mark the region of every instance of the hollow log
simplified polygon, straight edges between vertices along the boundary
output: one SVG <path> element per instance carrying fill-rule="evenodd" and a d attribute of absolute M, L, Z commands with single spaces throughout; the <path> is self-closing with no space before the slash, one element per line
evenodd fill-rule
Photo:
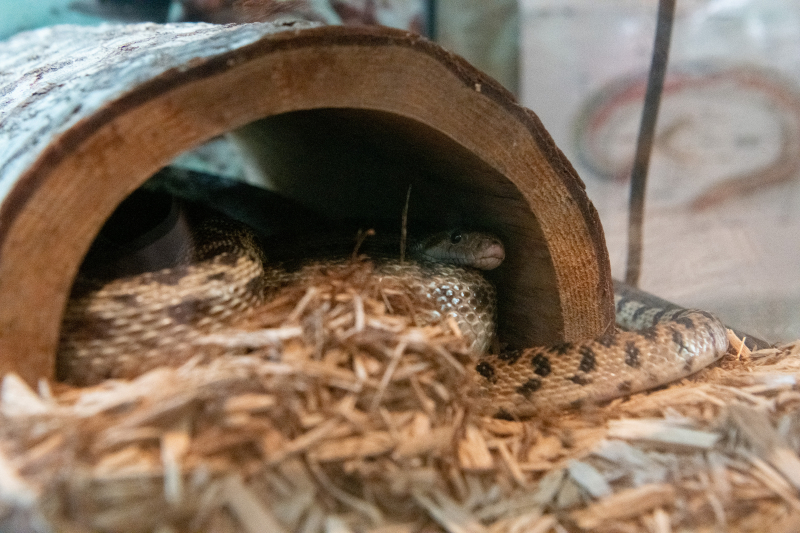
<path fill-rule="evenodd" d="M 515 347 L 592 337 L 613 324 L 613 302 L 609 263 L 598 215 L 586 196 L 582 182 L 533 112 L 518 105 L 510 93 L 460 58 L 416 35 L 387 28 L 257 24 L 228 26 L 199 24 L 106 26 L 94 28 L 62 26 L 21 34 L 0 45 L 0 303 L 0 372 L 15 371 L 30 381 L 53 376 L 54 356 L 63 309 L 79 265 L 102 224 L 124 198 L 175 157 L 218 135 L 228 134 L 241 146 L 249 169 L 268 187 L 328 217 L 356 216 L 399 220 L 408 186 L 412 186 L 410 220 L 434 224 L 464 223 L 497 233 L 507 245 L 507 260 L 493 279 L 499 288 L 499 340 Z"/>

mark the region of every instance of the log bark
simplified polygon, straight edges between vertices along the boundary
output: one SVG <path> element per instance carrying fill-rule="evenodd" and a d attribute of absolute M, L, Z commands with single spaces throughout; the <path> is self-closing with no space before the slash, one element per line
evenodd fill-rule
<path fill-rule="evenodd" d="M 29 380 L 51 376 L 62 311 L 78 266 L 103 222 L 124 198 L 177 155 L 228 131 L 246 152 L 249 168 L 264 184 L 326 215 L 399 216 L 409 183 L 413 186 L 412 216 L 426 223 L 465 222 L 497 233 L 507 245 L 507 261 L 495 276 L 500 295 L 500 335 L 503 342 L 518 346 L 574 340 L 599 334 L 613 323 L 613 302 L 609 263 L 599 219 L 575 172 L 533 112 L 518 105 L 510 93 L 461 59 L 416 35 L 386 28 L 275 26 L 266 23 L 229 26 L 198 24 L 50 28 L 20 35 L 0 45 L 0 312 L 0 372 L 16 371 Z"/>

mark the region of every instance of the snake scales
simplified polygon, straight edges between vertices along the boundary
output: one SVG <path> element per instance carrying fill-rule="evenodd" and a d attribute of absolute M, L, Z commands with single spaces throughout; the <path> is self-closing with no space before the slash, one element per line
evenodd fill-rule
<path fill-rule="evenodd" d="M 282 265 L 267 262 L 254 234 L 233 221 L 211 218 L 191 229 L 194 244 L 173 267 L 107 281 L 79 276 L 65 312 L 57 360 L 58 378 L 79 385 L 93 384 L 110 377 L 131 377 L 157 366 L 182 360 L 180 354 L 190 353 L 193 337 L 222 328 L 231 318 L 263 301 L 270 288 L 285 282 L 291 275 Z M 480 412 L 510 416 L 528 416 L 555 409 L 614 398 L 659 386 L 697 371 L 724 355 L 728 345 L 725 327 L 705 311 L 655 309 L 632 299 L 616 298 L 617 324 L 638 331 L 619 331 L 588 341 L 482 355 L 473 370 L 479 392 L 476 403 Z M 477 232 L 442 232 L 408 245 L 410 261 L 379 259 L 376 274 L 404 280 L 435 301 L 442 313 L 452 315 L 476 352 L 486 352 L 494 334 L 494 290 L 477 269 L 492 269 L 504 259 L 503 245 L 494 236 Z"/>

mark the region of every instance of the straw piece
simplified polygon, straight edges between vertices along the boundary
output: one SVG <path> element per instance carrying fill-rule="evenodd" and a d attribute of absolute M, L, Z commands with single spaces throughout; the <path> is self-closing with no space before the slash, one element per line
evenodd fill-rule
<path fill-rule="evenodd" d="M 260 533 L 264 531 L 270 531 L 276 533 L 289 533 L 260 501 L 258 497 L 247 488 L 239 477 L 231 475 L 227 478 L 225 484 L 225 502 L 228 507 L 247 533 Z"/>
<path fill-rule="evenodd" d="M 640 441 L 658 445 L 662 448 L 677 451 L 696 449 L 710 450 L 721 436 L 715 433 L 685 428 L 673 424 L 665 420 L 625 419 L 623 420 L 616 420 L 609 423 L 608 437 L 615 438 Z"/>
<path fill-rule="evenodd" d="M 617 493 L 589 506 L 585 509 L 573 512 L 572 515 L 579 527 L 586 529 L 596 528 L 605 523 L 637 516 L 655 509 L 673 504 L 676 497 L 676 492 L 674 487 L 664 484 L 653 484 L 632 489 L 628 489 Z"/>
<path fill-rule="evenodd" d="M 37 393 L 30 388 L 16 373 L 10 373 L 5 375 L 0 386 L 0 408 L 3 415 L 11 417 L 20 416 L 33 416 L 47 413 L 51 411 L 52 407 L 42 400 Z"/>
<path fill-rule="evenodd" d="M 458 459 L 462 469 L 477 472 L 490 470 L 494 468 L 494 461 L 482 433 L 474 425 L 468 425 L 465 429 L 465 437 L 459 442 L 458 451 Z"/>

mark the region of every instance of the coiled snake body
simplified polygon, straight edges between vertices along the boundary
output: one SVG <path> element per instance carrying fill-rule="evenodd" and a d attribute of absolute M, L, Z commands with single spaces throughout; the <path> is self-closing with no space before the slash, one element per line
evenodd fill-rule
<path fill-rule="evenodd" d="M 494 334 L 495 292 L 478 269 L 492 269 L 505 258 L 501 242 L 489 234 L 473 232 L 443 232 L 409 244 L 409 261 L 380 259 L 375 270 L 378 275 L 402 279 L 436 302 L 442 313 L 454 317 L 475 352 L 483 354 L 472 370 L 480 393 L 474 403 L 480 412 L 522 417 L 587 402 L 601 401 L 656 387 L 697 371 L 724 355 L 728 345 L 725 327 L 713 316 L 703 311 L 655 309 L 635 300 L 616 298 L 617 324 L 637 331 L 618 331 L 590 341 L 485 354 Z M 181 353 L 191 354 L 192 338 L 224 327 L 234 315 L 261 303 L 269 287 L 285 282 L 289 273 L 281 266 L 267 262 L 253 234 L 233 221 L 214 219 L 193 230 L 195 246 L 176 267 L 103 282 L 79 278 L 66 308 L 57 360 L 57 377 L 77 385 L 93 384 L 110 377 L 130 377 L 162 364 L 174 364 Z"/>

